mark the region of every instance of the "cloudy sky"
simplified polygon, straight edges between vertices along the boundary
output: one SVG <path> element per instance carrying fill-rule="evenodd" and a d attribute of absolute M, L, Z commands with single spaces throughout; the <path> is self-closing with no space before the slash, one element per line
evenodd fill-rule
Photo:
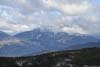
<path fill-rule="evenodd" d="M 25 31 L 31 30 L 37 28 L 47 28 L 53 31 L 57 32 L 62 31 L 68 33 L 74 33 L 85 34 L 89 34 L 100 35 L 100 0 L 0 0 L 0 30 L 8 33 L 13 34 Z"/>

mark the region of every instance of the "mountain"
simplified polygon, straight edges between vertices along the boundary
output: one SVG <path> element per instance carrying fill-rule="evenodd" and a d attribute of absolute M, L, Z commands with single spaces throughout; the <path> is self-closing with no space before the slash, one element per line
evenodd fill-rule
<path fill-rule="evenodd" d="M 0 31 L 0 40 L 4 39 L 5 38 L 12 37 L 4 32 Z"/>
<path fill-rule="evenodd" d="M 43 50 L 47 50 L 43 47 L 45 46 L 42 46 L 37 42 L 36 41 L 31 43 L 31 41 L 21 39 L 11 36 L 13 37 L 6 38 L 2 40 L 0 40 L 0 46 L 1 44 L 0 51 L 0 56 L 7 57 L 14 57 L 18 56 L 16 57 L 23 56 L 27 56 L 28 54 L 32 54 L 32 52 L 34 56 L 35 55 L 42 51 Z"/>
<path fill-rule="evenodd" d="M 5 38 L 1 40 L 0 41 L 0 45 L 3 45 L 0 48 L 0 56 L 10 57 L 23 56 L 35 55 L 40 54 L 47 52 L 58 51 L 63 50 L 69 47 L 74 46 L 78 46 L 76 45 L 83 46 L 83 44 L 85 44 L 91 42 L 98 42 L 98 39 L 92 36 L 86 35 L 71 35 L 64 32 L 57 32 L 59 33 L 52 32 L 48 30 L 39 29 L 35 29 L 33 30 L 24 32 L 16 34 L 16 35 L 8 37 L 9 36 L 5 36 Z M 89 46 L 91 46 L 90 44 Z"/>
<path fill-rule="evenodd" d="M 16 36 L 15 34 L 15 37 L 29 41 L 31 42 L 29 43 L 33 43 L 36 42 L 40 43 L 41 46 L 46 46 L 44 47 L 48 50 L 54 50 L 63 49 L 65 45 L 66 44 L 63 44 L 59 42 L 58 41 L 55 36 L 56 34 L 54 32 L 46 31 L 48 30 L 44 31 L 46 30 L 35 29 L 35 30 L 25 32 L 17 34 Z"/>
<path fill-rule="evenodd" d="M 14 36 L 21 39 L 24 39 L 32 41 L 37 41 L 41 43 L 45 43 L 44 42 L 51 45 L 50 43 L 55 41 L 56 43 L 60 43 L 61 46 L 61 44 L 67 46 L 79 44 L 82 44 L 90 42 L 95 42 L 100 40 L 95 37 L 87 35 L 80 35 L 74 34 L 76 35 L 70 35 L 64 32 L 60 32 L 56 33 L 46 30 L 36 29 L 34 30 L 28 31 L 20 33 Z"/>
<path fill-rule="evenodd" d="M 11 37 L 13 37 L 9 35 L 4 32 L 0 31 L 0 47 L 2 47 L 2 45 L 1 41 L 4 39 L 6 39 Z"/>
<path fill-rule="evenodd" d="M 100 42 L 88 42 L 90 43 L 83 44 L 73 45 L 66 48 L 68 50 L 73 50 L 85 48 L 90 48 L 97 47 L 98 48 L 99 47 L 100 49 Z"/>

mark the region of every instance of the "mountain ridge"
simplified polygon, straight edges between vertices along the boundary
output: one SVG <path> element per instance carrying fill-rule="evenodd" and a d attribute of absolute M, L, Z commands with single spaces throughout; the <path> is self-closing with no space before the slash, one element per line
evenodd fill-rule
<path fill-rule="evenodd" d="M 22 56 L 30 54 L 36 55 L 34 54 L 40 54 L 46 52 L 53 51 L 57 51 L 64 50 L 64 49 L 74 45 L 78 45 L 79 43 L 79 45 L 84 44 L 90 42 L 96 42 L 100 41 L 96 38 L 91 36 L 87 36 L 83 35 L 81 36 L 77 35 L 79 36 L 75 35 L 70 35 L 66 33 L 63 32 L 55 33 L 48 30 L 34 29 L 36 30 L 27 31 L 17 34 L 8 38 L 8 37 L 0 41 L 0 45 L 3 41 L 3 44 L 1 48 L 0 46 L 0 56 Z"/>

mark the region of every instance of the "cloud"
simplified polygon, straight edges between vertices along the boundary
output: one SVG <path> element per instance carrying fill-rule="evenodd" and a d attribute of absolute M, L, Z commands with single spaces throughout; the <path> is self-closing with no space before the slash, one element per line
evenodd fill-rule
<path fill-rule="evenodd" d="M 49 7 L 57 9 L 65 13 L 65 14 L 72 15 L 84 14 L 85 13 L 91 8 L 89 3 L 86 1 L 81 2 L 83 3 L 74 3 L 74 2 L 70 4 L 71 3 L 64 3 L 59 1 L 58 3 L 57 0 L 43 0 L 44 6 L 45 4 L 47 8 L 48 7 L 51 8 Z"/>
<path fill-rule="evenodd" d="M 11 23 L 8 21 L 2 20 L 0 19 L 1 24 L 0 25 L 0 30 L 6 32 L 10 34 L 15 34 L 21 31 L 21 32 L 31 30 L 35 28 L 36 26 L 32 24 L 23 24 Z"/>
<path fill-rule="evenodd" d="M 100 16 L 100 12 L 99 8 L 100 6 L 98 2 L 94 2 L 97 4 L 93 4 L 95 3 L 91 1 L 93 0 L 1 0 L 0 5 L 0 25 L 0 30 L 13 34 L 24 31 L 33 29 L 39 27 L 48 28 L 55 32 L 60 31 L 58 32 L 63 31 L 67 33 L 71 33 L 88 34 L 100 34 L 99 30 L 100 28 L 100 22 L 99 18 Z"/>
<path fill-rule="evenodd" d="M 76 25 L 71 26 L 73 27 L 63 27 L 62 29 L 63 31 L 68 33 L 71 34 L 75 33 L 84 34 L 88 34 L 88 32 L 80 27 Z"/>
<path fill-rule="evenodd" d="M 0 17 L 6 19 L 4 20 L 9 20 L 14 22 L 18 21 L 17 22 L 22 19 L 26 17 L 25 16 L 19 12 L 19 9 L 10 7 L 8 6 L 4 6 L 0 5 Z"/>
<path fill-rule="evenodd" d="M 18 2 L 22 4 L 27 4 L 28 0 L 15 0 Z"/>

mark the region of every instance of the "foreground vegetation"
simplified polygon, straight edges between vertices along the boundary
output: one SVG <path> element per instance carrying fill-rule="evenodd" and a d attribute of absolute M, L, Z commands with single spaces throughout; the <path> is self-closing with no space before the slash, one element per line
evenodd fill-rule
<path fill-rule="evenodd" d="M 1 57 L 0 60 L 0 67 L 71 67 L 69 66 L 73 65 L 73 67 L 82 67 L 84 65 L 88 65 L 95 66 L 93 65 L 100 66 L 100 48 L 86 48 L 84 49 L 77 50 L 63 51 L 53 52 L 49 53 L 36 56 L 22 57 L 7 57 L 9 58 Z"/>

